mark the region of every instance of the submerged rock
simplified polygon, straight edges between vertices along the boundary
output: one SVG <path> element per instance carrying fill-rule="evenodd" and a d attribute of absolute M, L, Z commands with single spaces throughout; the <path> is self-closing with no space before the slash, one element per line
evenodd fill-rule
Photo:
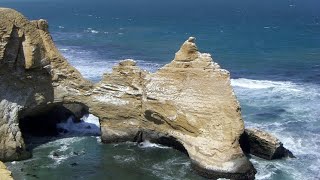
<path fill-rule="evenodd" d="M 189 155 L 193 168 L 202 175 L 209 178 L 254 179 L 255 169 L 240 148 L 239 139 L 244 130 L 244 124 L 241 116 L 240 107 L 230 84 L 230 73 L 215 63 L 209 54 L 199 52 L 193 37 L 184 42 L 180 49 L 176 54 L 174 60 L 155 73 L 150 73 L 139 68 L 133 60 L 121 61 L 110 74 L 104 74 L 103 78 L 98 84 L 93 84 L 83 78 L 79 72 L 64 59 L 54 45 L 48 30 L 48 25 L 45 20 L 29 21 L 19 13 L 11 9 L 0 8 L 0 120 L 0 160 L 18 160 L 28 157 L 22 155 L 27 153 L 26 148 L 20 127 L 20 120 L 26 117 L 33 117 L 57 106 L 76 103 L 84 106 L 83 109 L 99 117 L 102 133 L 101 138 L 103 142 L 107 143 L 123 141 L 138 141 L 149 140 L 176 147 Z M 83 108 L 76 106 L 64 106 L 77 115 L 74 111 Z M 31 122 L 34 118 L 28 118 Z"/>
<path fill-rule="evenodd" d="M 70 164 L 71 166 L 75 166 L 79 165 L 79 164 L 75 162 Z"/>
<path fill-rule="evenodd" d="M 57 157 L 56 158 L 60 156 L 57 152 L 54 152 L 53 155 L 53 157 Z"/>
<path fill-rule="evenodd" d="M 274 136 L 264 131 L 257 129 L 245 129 L 245 133 L 241 136 L 240 141 L 241 146 L 244 152 L 249 153 L 251 154 L 267 160 L 278 159 L 285 157 L 289 157 L 294 158 L 294 156 L 291 151 L 290 151 L 282 146 L 284 145 Z"/>

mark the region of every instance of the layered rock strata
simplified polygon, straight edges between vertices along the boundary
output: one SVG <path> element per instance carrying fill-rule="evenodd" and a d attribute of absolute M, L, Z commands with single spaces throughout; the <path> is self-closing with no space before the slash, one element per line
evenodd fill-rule
<path fill-rule="evenodd" d="M 93 84 L 83 79 L 80 73 L 74 68 L 63 58 L 55 47 L 48 30 L 48 25 L 45 20 L 29 21 L 21 14 L 11 9 L 4 8 L 0 8 L 0 105 L 0 159 L 6 161 L 19 160 L 28 158 L 32 155 L 27 151 L 19 125 L 19 120 L 29 116 L 33 116 L 47 111 L 56 104 L 69 103 L 68 98 L 64 98 L 70 94 L 75 95 L 84 93 L 86 88 L 89 89 Z"/>
<path fill-rule="evenodd" d="M 124 141 L 139 141 L 148 140 L 172 146 L 179 149 L 188 154 L 191 160 L 193 168 L 202 175 L 209 178 L 254 179 L 255 170 L 241 150 L 239 142 L 240 135 L 244 132 L 244 125 L 241 115 L 240 107 L 230 84 L 230 73 L 215 63 L 209 54 L 199 52 L 193 37 L 187 40 L 176 54 L 173 61 L 154 73 L 150 73 L 139 68 L 133 60 L 126 60 L 119 63 L 110 74 L 104 74 L 103 79 L 98 84 L 93 84 L 83 78 L 79 72 L 64 59 L 56 48 L 48 31 L 48 25 L 45 20 L 29 21 L 19 13 L 10 9 L 0 8 L 0 138 L 0 159 L 5 161 L 20 160 L 29 157 L 20 127 L 22 120 L 27 119 L 31 120 L 39 114 L 43 114 L 58 106 L 68 108 L 71 112 L 82 108 L 99 117 L 102 131 L 102 141 L 106 143 Z M 69 104 L 77 104 L 81 106 L 75 106 Z"/>
<path fill-rule="evenodd" d="M 278 139 L 274 136 L 264 131 L 257 129 L 245 129 L 245 133 L 241 136 L 240 140 L 241 146 L 244 152 L 257 156 L 261 158 L 269 160 L 278 159 L 285 157 L 289 157 L 293 158 L 294 156 L 291 151 L 290 151 L 283 146 L 279 139 Z"/>

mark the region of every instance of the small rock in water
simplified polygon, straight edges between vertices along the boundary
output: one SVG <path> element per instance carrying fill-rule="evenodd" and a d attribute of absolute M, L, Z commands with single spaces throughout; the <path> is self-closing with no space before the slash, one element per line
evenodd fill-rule
<path fill-rule="evenodd" d="M 83 154 L 87 154 L 86 153 L 83 149 L 80 153 L 83 155 Z"/>
<path fill-rule="evenodd" d="M 73 152 L 73 156 L 74 155 L 78 156 L 80 154 L 77 152 Z"/>
<path fill-rule="evenodd" d="M 31 176 L 38 179 L 40 178 L 36 175 L 34 174 L 31 174 L 27 173 L 26 176 Z"/>
<path fill-rule="evenodd" d="M 87 126 L 86 129 L 91 129 L 91 126 Z"/>
<path fill-rule="evenodd" d="M 40 178 L 36 175 L 32 175 L 32 177 L 39 179 Z"/>
<path fill-rule="evenodd" d="M 56 152 L 54 152 L 53 155 L 55 157 L 59 157 L 59 154 Z"/>
<path fill-rule="evenodd" d="M 68 133 L 69 131 L 65 129 L 61 128 L 59 128 L 57 129 L 59 133 L 64 134 Z"/>
<path fill-rule="evenodd" d="M 69 165 L 73 166 L 77 166 L 79 164 L 77 163 L 73 163 Z"/>

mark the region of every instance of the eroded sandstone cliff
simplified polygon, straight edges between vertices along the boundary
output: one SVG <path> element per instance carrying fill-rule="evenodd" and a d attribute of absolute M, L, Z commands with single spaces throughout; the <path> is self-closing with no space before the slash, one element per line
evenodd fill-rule
<path fill-rule="evenodd" d="M 6 161 L 26 159 L 32 155 L 26 149 L 24 141 L 19 126 L 19 120 L 26 116 L 30 116 L 33 114 L 38 114 L 44 112 L 48 109 L 55 103 L 62 103 L 67 102 L 64 98 L 70 94 L 76 94 L 85 89 L 92 86 L 88 81 L 84 80 L 79 72 L 74 68 L 63 58 L 55 47 L 48 31 L 48 25 L 45 20 L 33 21 L 29 21 L 21 14 L 11 9 L 4 8 L 0 8 L 0 104 L 0 159 Z"/>
<path fill-rule="evenodd" d="M 56 48 L 48 31 L 48 25 L 45 20 L 29 21 L 19 13 L 11 9 L 0 8 L 0 136 L 0 159 L 5 161 L 20 160 L 29 157 L 30 153 L 26 150 L 23 133 L 20 129 L 23 119 L 47 112 L 51 108 L 60 105 L 74 103 L 85 105 L 89 112 L 99 117 L 101 126 L 102 142 L 137 141 L 148 140 L 172 146 L 179 149 L 188 154 L 195 170 L 205 177 L 214 178 L 224 177 L 234 179 L 254 179 L 255 170 L 243 153 L 239 144 L 240 135 L 244 132 L 244 124 L 241 116 L 240 107 L 230 84 L 230 74 L 215 63 L 209 54 L 199 52 L 193 37 L 184 42 L 173 61 L 154 73 L 150 73 L 140 69 L 133 60 L 126 60 L 119 63 L 110 74 L 104 74 L 103 79 L 98 84 L 93 84 L 83 78 L 80 73 L 65 60 Z"/>

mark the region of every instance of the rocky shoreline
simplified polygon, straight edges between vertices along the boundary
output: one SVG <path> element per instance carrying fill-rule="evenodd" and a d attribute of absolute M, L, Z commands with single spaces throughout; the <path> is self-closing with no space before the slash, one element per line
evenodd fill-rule
<path fill-rule="evenodd" d="M 241 148 L 239 141 L 244 132 L 244 124 L 241 114 L 241 109 L 230 83 L 230 73 L 214 62 L 210 54 L 199 52 L 193 37 L 184 42 L 172 61 L 153 74 L 139 68 L 134 60 L 124 60 L 114 67 L 112 73 L 103 75 L 103 79 L 95 85 L 83 78 L 79 71 L 72 67 L 56 48 L 48 30 L 48 24 L 45 20 L 29 21 L 24 16 L 12 9 L 0 8 L 0 82 L 0 151 L 0 160 L 5 161 L 21 160 L 32 157 L 28 150 L 24 138 L 28 134 L 54 133 L 60 118 L 44 118 L 51 114 L 62 116 L 73 114 L 78 118 L 84 113 L 90 113 L 100 118 L 101 138 L 104 143 L 147 140 L 175 147 L 188 155 L 191 160 L 193 168 L 201 175 L 208 178 L 253 179 L 256 171 Z M 280 144 L 271 144 L 263 147 L 261 151 L 254 151 L 250 149 L 264 138 L 256 138 L 260 135 L 256 133 L 255 141 L 247 138 L 243 147 L 249 148 L 249 153 L 267 151 Z M 248 137 L 253 137 L 251 132 Z"/>
<path fill-rule="evenodd" d="M 0 161 L 0 179 L 3 180 L 13 180 L 11 172 L 8 170 L 7 169 L 5 165 Z"/>

